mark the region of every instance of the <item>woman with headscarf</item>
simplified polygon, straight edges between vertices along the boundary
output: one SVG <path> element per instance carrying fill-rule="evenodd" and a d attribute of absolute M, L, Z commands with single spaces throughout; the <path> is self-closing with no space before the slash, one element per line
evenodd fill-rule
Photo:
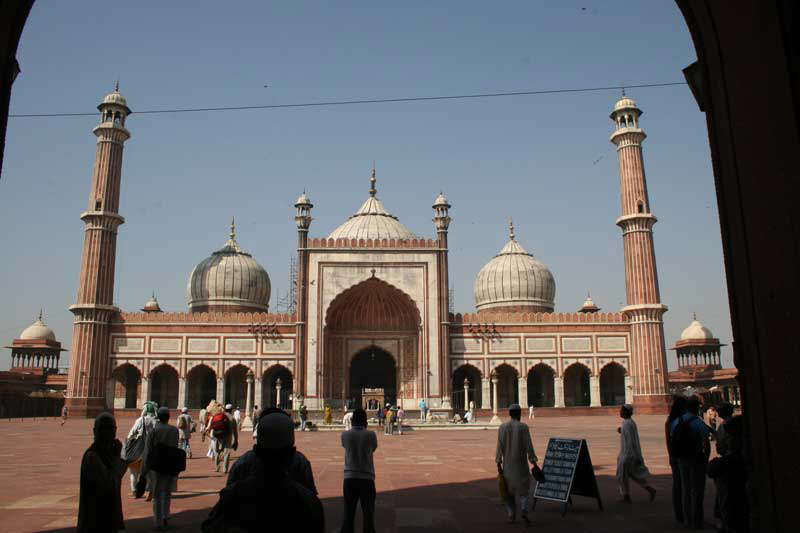
<path fill-rule="evenodd" d="M 78 533 L 108 532 L 113 533 L 125 528 L 123 519 L 120 488 L 125 465 L 120 456 L 122 445 L 116 437 L 117 426 L 114 417 L 108 413 L 102 413 L 95 419 L 93 431 L 94 435 L 94 442 L 84 453 L 81 464 L 79 504 L 77 528 Z"/>
<path fill-rule="evenodd" d="M 144 404 L 140 417 L 136 420 L 127 437 L 127 442 L 132 442 L 141 439 L 141 445 L 136 447 L 136 453 L 131 456 L 123 457 L 128 463 L 130 471 L 130 485 L 131 493 L 135 498 L 136 486 L 140 475 L 144 450 L 144 442 L 148 433 L 151 433 L 156 424 L 156 415 L 157 403 L 149 401 Z"/>

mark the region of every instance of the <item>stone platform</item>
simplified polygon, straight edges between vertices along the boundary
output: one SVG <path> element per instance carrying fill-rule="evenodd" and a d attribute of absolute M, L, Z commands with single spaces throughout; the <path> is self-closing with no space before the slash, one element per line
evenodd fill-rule
<path fill-rule="evenodd" d="M 479 431 L 415 431 L 389 437 L 378 432 L 379 447 L 375 455 L 377 478 L 377 530 L 381 532 L 413 532 L 422 531 L 475 532 L 515 531 L 523 529 L 521 525 L 505 525 L 505 513 L 498 499 L 495 462 L 496 430 L 490 429 Z M 644 491 L 633 485 L 634 505 L 619 504 L 615 475 L 619 436 L 616 432 L 619 418 L 608 416 L 539 417 L 532 423 L 535 449 L 543 457 L 548 437 L 587 438 L 605 509 L 600 513 L 594 500 L 575 496 L 573 508 L 562 519 L 559 505 L 540 501 L 533 516 L 533 530 L 611 532 L 680 531 L 671 516 L 669 468 L 663 438 L 663 416 L 636 416 L 646 460 L 659 492 L 655 503 L 648 503 Z M 77 511 L 80 457 L 91 440 L 91 420 L 70 419 L 62 429 L 59 419 L 18 421 L 0 421 L 0 429 L 8 445 L 2 448 L 0 466 L 0 505 L 3 515 L 1 531 L 26 532 L 73 532 Z M 205 453 L 208 446 L 195 438 L 192 442 L 195 455 L 179 482 L 172 504 L 173 522 L 178 531 L 198 531 L 225 480 L 215 472 Z M 335 532 L 341 524 L 343 452 L 337 431 L 297 433 L 297 447 L 309 457 L 326 514 L 326 531 Z M 128 532 L 151 531 L 152 504 L 129 497 L 127 477 L 123 482 L 123 508 Z M 713 489 L 708 483 L 706 501 L 707 517 L 711 516 Z M 252 445 L 251 434 L 244 434 L 238 455 Z M 126 434 L 133 420 L 120 420 L 120 436 Z"/>

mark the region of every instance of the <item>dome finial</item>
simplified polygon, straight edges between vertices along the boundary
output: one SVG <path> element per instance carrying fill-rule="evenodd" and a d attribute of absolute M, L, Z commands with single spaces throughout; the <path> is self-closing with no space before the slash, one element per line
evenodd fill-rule
<path fill-rule="evenodd" d="M 509 216 L 509 236 L 511 241 L 515 240 L 515 235 L 513 222 L 513 218 Z"/>
<path fill-rule="evenodd" d="M 696 312 L 693 312 L 692 314 L 693 320 L 697 321 L 695 320 L 697 320 Z"/>
<path fill-rule="evenodd" d="M 118 78 L 115 82 L 115 86 L 114 90 L 115 92 L 119 92 L 119 80 Z"/>
<path fill-rule="evenodd" d="M 38 321 L 42 322 L 43 318 L 43 310 L 41 307 L 39 313 L 38 317 Z"/>
<path fill-rule="evenodd" d="M 235 217 L 232 217 L 230 228 L 230 240 L 235 241 L 236 236 L 235 221 Z"/>
<path fill-rule="evenodd" d="M 376 174 L 375 161 L 373 160 L 372 168 L 371 172 L 370 183 L 371 186 L 369 191 L 370 195 L 370 196 L 375 197 L 377 192 L 376 187 Z"/>
<path fill-rule="evenodd" d="M 621 88 L 622 92 L 622 97 L 625 97 L 626 95 L 624 84 Z"/>

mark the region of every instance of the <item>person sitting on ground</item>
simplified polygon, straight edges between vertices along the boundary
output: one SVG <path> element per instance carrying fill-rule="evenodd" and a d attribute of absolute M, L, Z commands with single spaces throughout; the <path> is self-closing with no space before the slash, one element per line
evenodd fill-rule
<path fill-rule="evenodd" d="M 353 413 L 353 428 L 341 434 L 341 441 L 345 451 L 345 459 L 343 489 L 344 503 L 345 508 L 341 533 L 353 533 L 356 509 L 360 499 L 363 516 L 363 533 L 375 533 L 374 517 L 376 494 L 373 455 L 378 446 L 376 433 L 367 429 L 367 415 L 363 409 L 356 409 Z"/>
<path fill-rule="evenodd" d="M 462 418 L 460 414 L 459 413 L 455 413 L 452 420 L 452 423 L 457 424 L 461 423 L 462 422 Z"/>
<path fill-rule="evenodd" d="M 296 449 L 293 458 L 288 470 L 289 477 L 315 494 L 318 494 L 314 479 L 313 472 L 311 464 L 303 453 Z M 231 468 L 225 485 L 229 486 L 238 481 L 252 474 L 257 470 L 260 460 L 254 450 L 249 450 L 236 460 Z M 276 413 L 285 414 L 288 418 L 289 414 L 278 408 L 272 407 L 264 409 L 261 416 L 265 416 Z M 256 443 L 263 442 L 263 437 L 261 441 L 257 440 Z"/>
<path fill-rule="evenodd" d="M 650 483 L 650 473 L 645 465 L 639 438 L 638 429 L 632 418 L 633 412 L 633 406 L 626 404 L 620 407 L 620 415 L 622 423 L 618 430 L 620 434 L 620 451 L 618 457 L 616 474 L 621 494 L 625 503 L 631 503 L 630 492 L 630 479 L 644 488 L 649 494 L 651 503 L 656 495 L 656 491 Z"/>
<path fill-rule="evenodd" d="M 77 527 L 77 533 L 115 532 L 125 529 L 122 512 L 121 495 L 121 480 L 125 471 L 125 464 L 120 456 L 122 445 L 116 437 L 117 426 L 114 417 L 108 413 L 101 413 L 94 421 L 94 442 L 85 452 L 81 461 L 79 492 L 79 503 Z"/>
<path fill-rule="evenodd" d="M 528 496 L 530 488 L 531 470 L 527 463 L 538 464 L 538 460 L 533 447 L 529 427 L 520 421 L 521 417 L 521 406 L 513 403 L 509 408 L 510 421 L 503 423 L 498 430 L 498 438 L 496 450 L 496 461 L 498 472 L 505 480 L 508 491 L 508 497 L 505 503 L 508 515 L 509 524 L 516 520 L 517 497 L 520 501 L 521 514 L 526 526 L 531 524 L 527 516 L 528 508 Z"/>
<path fill-rule="evenodd" d="M 249 473 L 230 483 L 220 491 L 220 498 L 201 527 L 203 533 L 231 532 L 294 531 L 314 533 L 324 533 L 324 511 L 320 501 L 314 493 L 291 478 L 287 473 L 296 452 L 294 422 L 288 414 L 279 410 L 268 412 L 266 408 L 258 422 L 258 439 L 247 461 L 239 467 L 244 475 L 245 467 Z"/>
<path fill-rule="evenodd" d="M 474 420 L 474 413 L 472 408 L 470 408 L 465 414 L 464 421 L 465 419 L 465 423 L 472 423 Z"/>

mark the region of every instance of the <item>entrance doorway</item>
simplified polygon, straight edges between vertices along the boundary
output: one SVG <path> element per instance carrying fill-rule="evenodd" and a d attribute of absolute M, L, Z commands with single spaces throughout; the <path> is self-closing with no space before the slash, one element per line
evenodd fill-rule
<path fill-rule="evenodd" d="M 362 389 L 383 389 L 385 403 L 397 404 L 397 371 L 394 359 L 388 352 L 376 346 L 371 346 L 360 351 L 353 358 L 350 365 L 350 397 L 354 400 L 353 404 L 359 407 L 362 403 Z"/>

